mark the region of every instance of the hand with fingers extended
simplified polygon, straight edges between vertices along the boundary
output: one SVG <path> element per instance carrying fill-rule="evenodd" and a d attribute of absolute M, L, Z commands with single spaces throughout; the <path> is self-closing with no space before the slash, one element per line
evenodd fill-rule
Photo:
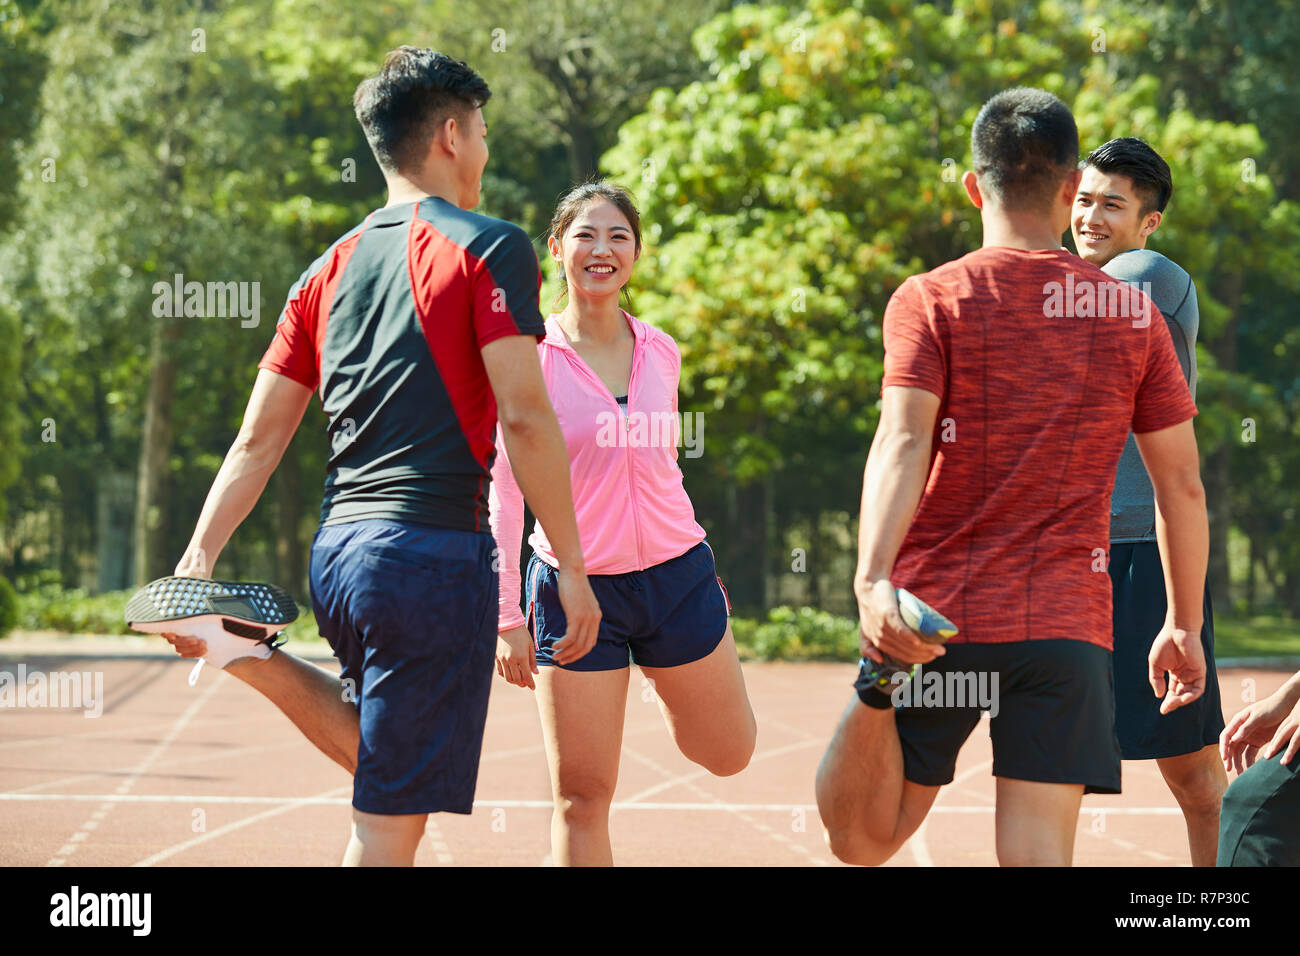
<path fill-rule="evenodd" d="M 1149 682 L 1156 697 L 1163 698 L 1160 714 L 1167 714 L 1201 697 L 1205 689 L 1207 672 L 1199 625 L 1195 628 L 1179 628 L 1171 621 L 1166 621 L 1149 654 Z M 1166 683 L 1166 671 L 1170 679 Z"/>
<path fill-rule="evenodd" d="M 941 644 L 925 641 L 906 625 L 900 613 L 897 594 L 889 580 L 882 579 L 874 582 L 860 582 L 855 586 L 860 618 L 860 648 L 862 656 L 879 661 L 882 654 L 901 664 L 928 663 L 947 652 Z"/>
<path fill-rule="evenodd" d="M 559 665 L 568 665 L 583 657 L 595 646 L 602 614 L 585 573 L 562 569 L 558 572 L 557 591 L 566 620 L 567 628 L 565 636 L 553 645 L 553 658 Z"/>
<path fill-rule="evenodd" d="M 518 626 L 499 633 L 498 638 L 496 659 L 497 673 L 512 684 L 530 689 L 535 689 L 533 677 L 538 671 L 532 636 L 525 626 Z"/>
<path fill-rule="evenodd" d="M 1220 754 L 1226 768 L 1240 773 L 1249 768 L 1258 758 L 1269 759 L 1279 752 L 1283 752 L 1282 763 L 1288 764 L 1300 750 L 1300 703 L 1294 703 L 1280 691 L 1262 700 L 1254 702 L 1239 712 L 1228 722 L 1220 736 Z"/>

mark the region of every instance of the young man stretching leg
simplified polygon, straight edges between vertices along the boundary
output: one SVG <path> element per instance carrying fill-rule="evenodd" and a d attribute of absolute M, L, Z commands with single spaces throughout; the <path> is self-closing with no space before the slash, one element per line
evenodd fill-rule
<path fill-rule="evenodd" d="M 487 493 L 498 419 L 523 494 L 548 531 L 559 563 L 559 594 L 569 628 L 562 646 L 566 662 L 581 657 L 594 643 L 601 614 L 586 579 L 573 509 L 566 447 L 544 385 L 535 345 L 546 330 L 537 305 L 541 274 L 530 241 L 519 227 L 473 213 L 488 152 L 481 107 L 491 93 L 481 78 L 463 64 L 430 50 L 403 47 L 390 53 L 381 72 L 358 86 L 355 109 L 388 185 L 388 203 L 332 245 L 295 284 L 258 374 L 239 435 L 218 472 L 177 575 L 207 577 L 230 536 L 251 510 L 299 423 L 315 388 L 328 415 L 331 450 L 320 526 L 312 548 L 311 587 L 316 620 L 343 667 L 342 680 L 282 652 L 231 660 L 226 669 L 270 698 L 320 749 L 354 774 L 353 825 L 345 865 L 412 864 L 429 812 L 471 812 L 495 654 L 498 584 L 488 520 Z M 204 641 L 178 633 L 168 637 L 184 657 L 208 653 Z"/>
<path fill-rule="evenodd" d="M 916 701 L 898 706 L 870 680 L 881 654 L 946 674 L 999 673 L 998 713 L 990 722 L 994 754 L 997 857 L 1003 865 L 1069 865 L 1082 794 L 1119 791 L 1120 769 L 1110 671 L 1110 581 L 1104 572 L 1109 500 L 1115 470 L 1127 433 L 1134 431 L 1154 482 L 1172 613 L 1151 651 L 1149 677 L 1154 690 L 1170 710 L 1201 695 L 1205 673 L 1198 637 L 1209 534 L 1191 419 L 1196 414 L 1163 321 L 1134 321 L 1062 307 L 1061 289 L 1092 289 L 1092 302 L 1129 289 L 1061 248 L 1079 180 L 1077 127 L 1065 104 L 1041 90 L 1013 89 L 993 97 L 981 110 L 972 130 L 973 168 L 962 181 L 983 222 L 983 249 L 902 283 L 884 316 L 885 364 L 881 417 L 865 470 L 855 590 L 859 604 L 864 659 L 853 697 L 818 769 L 817 801 L 830 849 L 844 861 L 876 865 L 889 859 L 922 823 L 942 785 L 952 781 L 958 751 L 979 720 L 981 707 Z M 960 632 L 945 648 L 923 642 L 902 623 L 894 587 L 905 587 L 953 621 Z"/>

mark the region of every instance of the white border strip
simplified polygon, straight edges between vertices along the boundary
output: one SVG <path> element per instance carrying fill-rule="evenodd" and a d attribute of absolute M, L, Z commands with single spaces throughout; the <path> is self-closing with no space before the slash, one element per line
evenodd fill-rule
<path fill-rule="evenodd" d="M 351 806 L 351 797 L 270 797 L 215 795 L 117 794 L 66 794 L 0 793 L 0 801 L 27 802 L 89 802 L 154 804 L 161 803 L 202 805 L 207 804 L 231 804 L 285 806 Z M 620 810 L 758 812 L 790 813 L 795 810 L 816 811 L 815 804 L 736 804 L 732 803 L 615 801 L 610 808 Z M 1111 807 L 1081 807 L 1080 815 L 1152 816 L 1182 816 L 1182 810 L 1177 807 Z M 474 801 L 475 808 L 553 809 L 553 802 L 548 800 L 483 800 Z M 994 806 L 934 806 L 929 814 L 991 814 L 996 811 Z"/>

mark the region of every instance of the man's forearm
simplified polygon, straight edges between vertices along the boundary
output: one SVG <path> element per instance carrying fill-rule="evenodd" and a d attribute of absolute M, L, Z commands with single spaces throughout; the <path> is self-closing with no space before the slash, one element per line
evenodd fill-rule
<path fill-rule="evenodd" d="M 252 510 L 262 493 L 282 454 L 276 454 L 269 448 L 237 438 L 228 452 L 208 494 L 188 547 L 177 569 L 191 575 L 210 575 L 219 555 L 236 529 Z"/>
<path fill-rule="evenodd" d="M 511 422 L 501 419 L 503 438 L 515 480 L 528 505 L 542 526 L 562 570 L 585 571 L 573 503 L 567 447 L 555 416 L 548 407 L 544 412 L 531 412 Z"/>
<path fill-rule="evenodd" d="M 1273 695 L 1281 700 L 1286 708 L 1295 708 L 1300 702 L 1300 671 L 1290 677 Z"/>
<path fill-rule="evenodd" d="M 1156 531 L 1168 599 L 1168 615 L 1174 626 L 1187 631 L 1198 632 L 1203 624 L 1203 589 L 1205 585 L 1209 549 L 1208 522 L 1204 492 L 1199 482 L 1175 495 L 1156 496 Z"/>
<path fill-rule="evenodd" d="M 858 567 L 855 576 L 855 590 L 876 581 L 889 578 L 895 561 L 924 490 L 930 467 L 930 441 L 922 436 L 899 432 L 879 431 L 873 443 L 865 469 L 860 515 Z"/>

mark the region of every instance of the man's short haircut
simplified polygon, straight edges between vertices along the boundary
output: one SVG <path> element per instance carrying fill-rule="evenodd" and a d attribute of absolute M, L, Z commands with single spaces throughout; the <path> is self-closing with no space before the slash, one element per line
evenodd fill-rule
<path fill-rule="evenodd" d="M 1081 169 L 1092 167 L 1103 173 L 1123 175 L 1129 178 L 1141 203 L 1141 216 L 1157 210 L 1163 213 L 1173 191 L 1171 171 L 1166 161 L 1143 140 L 1133 137 L 1121 137 L 1109 141 L 1090 152 L 1080 165 Z"/>
<path fill-rule="evenodd" d="M 983 188 L 992 192 L 1003 207 L 1012 210 L 1045 211 L 1065 177 L 1074 170 L 1078 159 L 1078 131 L 1069 108 L 1052 94 L 1039 89 L 1019 87 L 998 93 L 983 105 L 973 125 L 971 137 L 974 168 Z"/>
<path fill-rule="evenodd" d="M 424 155 L 435 132 L 450 116 L 462 120 L 488 100 L 491 93 L 485 81 L 466 64 L 431 49 L 420 49 L 405 45 L 388 53 L 380 72 L 359 84 L 354 96 L 355 112 L 377 161 L 386 173 L 407 170 Z"/>

